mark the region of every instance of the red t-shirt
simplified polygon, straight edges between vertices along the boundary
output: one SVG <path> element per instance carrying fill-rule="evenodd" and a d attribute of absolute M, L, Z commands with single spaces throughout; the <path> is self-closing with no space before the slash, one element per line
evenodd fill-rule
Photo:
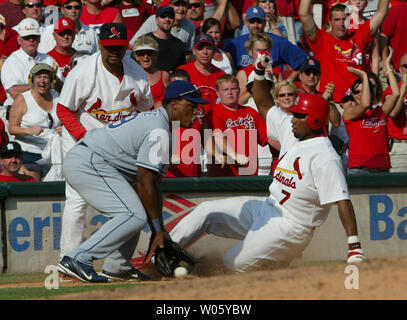
<path fill-rule="evenodd" d="M 366 167 L 372 169 L 379 169 L 383 170 L 391 167 L 388 144 L 387 121 L 382 109 L 380 106 L 379 106 L 365 112 L 359 119 L 350 121 L 344 121 L 349 138 L 348 168 L 360 167 Z"/>
<path fill-rule="evenodd" d="M 192 83 L 196 85 L 200 89 L 202 93 L 202 98 L 209 101 L 211 105 L 212 104 L 216 104 L 217 97 L 216 86 L 216 82 L 218 78 L 226 73 L 222 70 L 221 70 L 214 66 L 213 67 L 211 74 L 207 76 L 202 74 L 195 66 L 195 61 L 191 62 L 181 66 L 177 68 L 182 69 L 188 72 Z"/>
<path fill-rule="evenodd" d="M 226 107 L 222 104 L 216 104 L 211 110 L 208 116 L 211 120 L 213 130 L 220 129 L 225 135 L 227 131 L 231 132 L 227 136 L 229 143 L 234 146 L 238 153 L 244 154 L 250 158 L 249 167 L 255 165 L 255 169 L 250 175 L 257 175 L 257 171 L 258 155 L 257 157 L 258 144 L 265 146 L 268 142 L 266 124 L 257 111 L 249 107 L 240 106 L 235 110 Z M 220 164 L 216 164 L 213 158 L 212 164 L 208 165 L 208 176 L 239 176 L 239 168 L 243 168 L 235 164 L 226 164 L 222 169 Z M 255 141 L 250 139 L 250 131 L 255 131 Z M 246 167 L 248 171 L 251 168 Z"/>
<path fill-rule="evenodd" d="M 404 98 L 404 103 L 402 107 L 402 108 L 396 118 L 389 117 L 387 118 L 388 122 L 387 128 L 389 137 L 391 138 L 403 140 L 407 140 L 407 91 Z M 383 95 L 383 102 L 385 101 L 385 97 L 391 94 L 392 92 L 390 85 L 384 92 Z"/>
<path fill-rule="evenodd" d="M 101 10 L 98 14 L 94 15 L 95 14 L 90 14 L 87 9 L 86 6 L 83 6 L 82 12 L 80 18 L 81 22 L 88 26 L 101 25 L 105 23 L 112 23 L 114 20 L 118 12 L 120 12 L 119 9 L 112 7 L 106 7 Z"/>
<path fill-rule="evenodd" d="M 407 3 L 405 3 L 389 9 L 388 14 L 385 19 L 381 27 L 381 31 L 389 40 L 389 44 L 394 50 L 394 55 L 392 60 L 394 68 L 399 71 L 400 63 L 400 59 L 403 54 L 407 51 L 407 43 L 405 35 L 405 31 L 407 30 Z"/>
<path fill-rule="evenodd" d="M 191 129 L 181 127 L 174 131 L 177 143 L 175 147 L 174 154 L 180 155 L 181 162 L 178 164 L 171 163 L 166 173 L 165 177 L 198 177 L 202 175 L 202 171 L 200 157 L 202 142 L 202 131 L 204 123 L 204 118 L 208 108 L 203 108 L 199 105 L 198 110 L 198 115 L 196 121 Z"/>
<path fill-rule="evenodd" d="M 294 0 L 276 0 L 277 9 L 278 9 L 279 16 L 286 17 L 294 17 L 296 13 L 295 2 Z"/>
<path fill-rule="evenodd" d="M 335 89 L 333 99 L 336 102 L 340 102 L 345 91 L 350 88 L 357 77 L 346 70 L 346 66 L 350 66 L 361 69 L 363 65 L 363 55 L 369 42 L 374 40 L 370 33 L 370 21 L 368 20 L 365 27 L 353 31 L 349 33 L 347 39 L 338 39 L 325 31 L 318 28 L 317 29 L 314 41 L 312 41 L 307 37 L 308 42 L 314 54 L 314 58 L 320 61 L 321 67 L 321 79 L 320 88 L 324 88 L 332 80 L 335 84 Z"/>
<path fill-rule="evenodd" d="M 10 176 L 8 176 L 0 174 L 0 182 L 36 182 L 36 180 L 31 176 L 19 174 L 18 177 Z"/>
<path fill-rule="evenodd" d="M 154 15 L 155 13 L 154 7 L 146 2 L 146 0 L 142 0 L 138 6 L 132 5 L 120 5 L 120 11 L 123 19 L 124 25 L 125 23 L 127 29 L 128 39 L 130 41 L 134 35 L 149 16 Z"/>
<path fill-rule="evenodd" d="M 49 55 L 54 58 L 57 63 L 62 74 L 65 78 L 67 76 L 70 70 L 70 61 L 72 56 L 76 51 L 74 50 L 72 54 L 68 55 L 62 54 L 56 51 L 55 47 L 54 49 L 47 53 Z"/>

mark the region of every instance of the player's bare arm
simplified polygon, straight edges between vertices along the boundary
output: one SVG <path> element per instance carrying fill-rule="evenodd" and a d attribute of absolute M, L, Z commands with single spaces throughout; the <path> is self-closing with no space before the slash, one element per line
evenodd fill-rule
<path fill-rule="evenodd" d="M 299 7 L 298 12 L 301 22 L 303 26 L 303 29 L 308 38 L 312 41 L 315 39 L 316 31 L 317 26 L 316 25 L 310 10 L 312 0 L 301 0 L 300 3 Z"/>
<path fill-rule="evenodd" d="M 146 257 L 146 261 L 150 260 L 154 252 L 157 247 L 164 248 L 164 240 L 170 239 L 169 235 L 164 228 L 162 221 L 162 195 L 160 183 L 161 183 L 161 175 L 157 172 L 142 167 L 138 167 L 137 172 L 137 193 L 147 214 L 149 223 L 151 227 L 152 232 L 148 254 Z"/>
<path fill-rule="evenodd" d="M 272 61 L 269 52 L 263 50 L 259 53 L 257 58 L 254 64 L 254 70 L 255 74 L 252 91 L 253 97 L 261 117 L 266 120 L 268 110 L 275 105 L 274 100 L 270 92 L 269 85 L 265 78 L 265 70 L 268 65 L 271 65 Z"/>
<path fill-rule="evenodd" d="M 369 81 L 368 76 L 366 72 L 352 67 L 346 66 L 347 70 L 362 79 L 362 94 L 360 103 L 354 107 L 345 109 L 343 115 L 343 120 L 353 120 L 359 118 L 370 106 L 370 96 Z"/>
<path fill-rule="evenodd" d="M 374 15 L 373 16 L 370 20 L 370 27 L 371 35 L 374 35 L 379 29 L 388 13 L 389 3 L 390 0 L 379 0 L 377 9 Z"/>
<path fill-rule="evenodd" d="M 389 47 L 389 54 L 387 59 L 386 59 L 384 63 L 386 66 L 386 70 L 387 70 L 385 74 L 388 79 L 392 92 L 391 94 L 387 96 L 385 101 L 382 107 L 383 113 L 384 113 L 386 117 L 390 114 L 395 107 L 400 96 L 400 90 L 399 88 L 397 79 L 395 75 L 394 70 L 392 66 L 392 59 L 394 52 L 393 48 Z"/>

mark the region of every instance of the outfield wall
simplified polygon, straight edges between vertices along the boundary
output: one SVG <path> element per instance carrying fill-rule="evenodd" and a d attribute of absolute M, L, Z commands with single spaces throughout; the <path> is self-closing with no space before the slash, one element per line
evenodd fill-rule
<path fill-rule="evenodd" d="M 62 214 L 64 206 L 64 182 L 47 182 L 45 183 L 0 183 L 0 193 L 1 215 L 0 223 L 1 239 L 0 266 L 4 272 L 43 272 L 47 265 L 55 265 L 58 261 Z M 348 177 L 348 182 L 357 218 L 361 243 L 368 257 L 399 256 L 407 256 L 407 215 L 407 173 Z M 163 213 L 167 230 L 171 230 L 178 220 L 203 201 L 243 195 L 267 196 L 271 177 L 233 177 L 231 178 L 186 178 L 164 179 L 162 187 L 165 196 Z M 316 230 L 312 241 L 300 258 L 306 260 L 343 260 L 346 254 L 346 237 L 337 212 L 337 207 L 334 205 L 326 222 Z M 211 255 L 216 259 L 221 257 L 226 250 L 234 244 L 235 240 L 221 239 L 207 234 L 190 247 L 191 253 L 197 257 Z M 92 234 L 106 221 L 105 217 L 92 208 L 88 208 L 85 238 Z M 139 245 L 135 253 L 134 262 L 146 250 L 149 238 L 149 229 L 147 225 L 142 232 Z"/>

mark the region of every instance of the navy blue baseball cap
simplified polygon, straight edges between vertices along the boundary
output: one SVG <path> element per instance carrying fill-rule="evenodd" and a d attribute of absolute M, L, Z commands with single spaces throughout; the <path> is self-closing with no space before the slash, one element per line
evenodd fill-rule
<path fill-rule="evenodd" d="M 308 70 L 315 70 L 321 74 L 320 63 L 318 60 L 311 58 L 307 58 L 300 66 L 300 72 L 302 72 Z"/>
<path fill-rule="evenodd" d="M 99 37 L 100 41 L 103 46 L 128 46 L 127 33 L 127 29 L 124 23 L 104 23 L 100 28 Z"/>
<path fill-rule="evenodd" d="M 250 7 L 249 7 L 246 13 L 246 20 L 248 20 L 256 18 L 263 20 L 265 20 L 265 12 L 261 7 L 257 6 L 252 6 Z"/>
<path fill-rule="evenodd" d="M 203 33 L 201 33 L 195 37 L 194 46 L 195 47 L 202 43 L 206 43 L 212 45 L 213 47 L 215 43 L 213 37 L 211 35 Z"/>
<path fill-rule="evenodd" d="M 175 12 L 173 8 L 174 7 L 168 6 L 160 6 L 157 11 L 156 14 L 157 17 L 161 17 L 166 14 L 170 14 L 170 16 L 175 17 Z"/>
<path fill-rule="evenodd" d="M 209 104 L 209 101 L 202 98 L 201 92 L 195 85 L 190 82 L 181 80 L 175 80 L 169 84 L 166 88 L 164 95 L 164 99 L 174 99 L 181 98 L 186 100 L 192 103 L 203 104 Z"/>

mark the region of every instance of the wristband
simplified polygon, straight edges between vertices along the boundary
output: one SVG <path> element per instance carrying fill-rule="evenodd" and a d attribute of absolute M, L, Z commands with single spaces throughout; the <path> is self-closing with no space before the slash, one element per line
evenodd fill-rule
<path fill-rule="evenodd" d="M 350 236 L 347 238 L 347 242 L 348 244 L 360 242 L 357 235 L 352 235 L 354 236 Z"/>
<path fill-rule="evenodd" d="M 164 231 L 164 227 L 162 221 L 161 223 L 161 219 L 158 218 L 156 219 L 151 220 L 152 227 L 154 228 L 154 231 L 158 233 L 159 232 Z"/>

